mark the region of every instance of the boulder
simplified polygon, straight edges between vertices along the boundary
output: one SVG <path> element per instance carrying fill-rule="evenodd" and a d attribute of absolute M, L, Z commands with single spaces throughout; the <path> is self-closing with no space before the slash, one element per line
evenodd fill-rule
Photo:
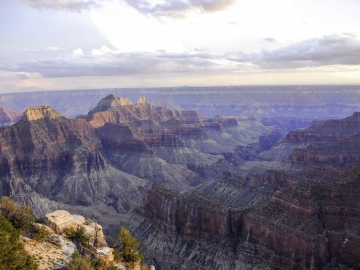
<path fill-rule="evenodd" d="M 53 212 L 52 212 L 45 215 L 47 224 L 49 225 L 51 229 L 52 229 L 58 234 L 62 234 L 66 228 L 74 228 L 78 227 L 78 223 L 70 213 L 64 210 L 58 210 Z"/>

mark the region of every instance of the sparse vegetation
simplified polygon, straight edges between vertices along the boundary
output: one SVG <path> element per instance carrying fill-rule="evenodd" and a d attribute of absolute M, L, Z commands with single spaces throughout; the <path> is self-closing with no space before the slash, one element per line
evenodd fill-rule
<path fill-rule="evenodd" d="M 88 245 L 89 241 L 89 237 L 86 233 L 85 228 L 82 226 L 81 226 L 77 228 L 70 227 L 72 228 L 67 228 L 64 233 L 73 240 L 78 242 L 82 244 L 81 245 L 85 247 Z"/>
<path fill-rule="evenodd" d="M 69 263 L 65 268 L 65 270 L 117 270 L 118 268 L 112 265 L 106 265 L 106 263 L 98 259 L 93 258 L 89 257 L 82 257 L 78 251 L 75 251 L 72 259 Z"/>
<path fill-rule="evenodd" d="M 33 270 L 38 269 L 37 265 L 33 257 L 29 256 L 25 251 L 22 246 L 19 242 L 19 234 L 13 226 L 4 216 L 0 215 L 0 270 Z"/>
<path fill-rule="evenodd" d="M 29 206 L 21 206 L 8 197 L 2 197 L 0 201 L 0 209 L 1 213 L 20 233 L 24 230 L 30 229 L 29 228 L 34 219 L 32 216 L 32 208 Z"/>
<path fill-rule="evenodd" d="M 35 234 L 33 238 L 36 242 L 40 242 L 45 241 L 49 238 L 50 234 L 50 232 L 45 228 L 47 227 L 42 226 Z"/>

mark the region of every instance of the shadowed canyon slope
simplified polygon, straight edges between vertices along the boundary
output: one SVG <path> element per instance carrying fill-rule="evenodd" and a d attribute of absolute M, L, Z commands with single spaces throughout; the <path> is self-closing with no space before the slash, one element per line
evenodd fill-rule
<path fill-rule="evenodd" d="M 70 204 L 90 205 L 96 203 L 110 203 L 119 211 L 125 211 L 136 204 L 145 188 L 147 181 L 132 176 L 113 168 L 102 155 L 102 147 L 95 130 L 91 125 L 80 121 L 66 118 L 56 111 L 49 107 L 28 108 L 24 113 L 19 122 L 11 126 L 0 128 L 1 160 L 1 195 L 23 196 L 21 195 L 36 196 L 35 192 L 54 201 Z M 41 204 L 33 206 L 41 208 Z"/>
<path fill-rule="evenodd" d="M 215 265 L 215 269 L 248 269 L 250 264 L 255 269 L 298 269 L 358 269 L 360 265 L 360 230 L 360 204 L 359 189 L 360 169 L 357 157 L 357 140 L 360 122 L 357 112 L 345 119 L 314 122 L 308 129 L 290 132 L 279 146 L 288 144 L 293 147 L 284 162 L 273 162 L 270 169 L 258 161 L 254 166 L 244 166 L 226 171 L 215 180 L 197 186 L 195 190 L 182 194 L 172 191 L 165 186 L 157 185 L 152 187 L 132 221 L 128 222 L 137 236 L 147 243 L 143 251 L 152 258 L 163 255 L 158 261 L 159 269 L 178 269 L 179 260 L 188 269 L 206 269 L 211 265 Z"/>

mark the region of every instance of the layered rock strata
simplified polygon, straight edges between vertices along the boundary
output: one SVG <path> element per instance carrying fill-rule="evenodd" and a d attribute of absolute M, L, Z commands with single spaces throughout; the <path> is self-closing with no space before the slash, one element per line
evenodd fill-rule
<path fill-rule="evenodd" d="M 360 187 L 359 166 L 352 166 L 339 171 L 335 169 L 312 169 L 304 174 L 298 171 L 293 172 L 269 171 L 264 174 L 263 181 L 277 183 L 281 189 L 267 200 L 259 198 L 252 207 L 250 199 L 246 207 L 230 207 L 225 200 L 207 197 L 198 193 L 192 193 L 188 195 L 181 195 L 161 185 L 153 186 L 144 201 L 142 210 L 136 212 L 147 220 L 133 228 L 137 235 L 145 234 L 149 238 L 155 237 L 150 225 L 161 232 L 156 235 L 162 239 L 169 235 L 175 240 L 174 244 L 184 247 L 196 243 L 216 247 L 217 251 L 223 254 L 231 253 L 232 265 L 217 266 L 217 269 L 237 269 L 235 265 L 252 261 L 254 266 L 259 264 L 258 260 L 262 261 L 263 266 L 268 265 L 275 269 L 321 269 L 325 267 L 332 267 L 344 269 L 360 268 L 359 254 L 360 240 L 359 235 L 360 197 L 358 196 Z M 198 254 L 202 252 L 198 250 L 184 259 L 189 269 L 205 269 L 209 259 L 199 260 Z M 176 258 L 181 255 L 181 250 L 169 245 L 169 256 Z M 236 187 L 233 183 L 233 188 L 243 190 L 247 183 L 239 181 Z M 163 258 L 164 262 L 158 265 L 169 265 L 169 261 Z M 146 231 L 140 229 L 148 222 Z M 147 247 L 146 252 L 153 253 L 152 249 Z M 215 258 L 216 264 L 221 260 Z M 161 239 L 159 245 L 164 245 Z M 322 174 L 322 178 L 317 177 Z"/>
<path fill-rule="evenodd" d="M 1 185 L 0 194 L 14 197 L 23 197 L 27 194 L 37 194 L 58 202 L 76 205 L 92 205 L 98 203 L 110 204 L 120 212 L 127 212 L 140 201 L 148 181 L 131 176 L 112 167 L 104 156 L 101 143 L 94 128 L 85 122 L 66 118 L 51 108 L 45 107 L 28 109 L 22 116 L 22 120 L 11 126 L 0 128 L 0 173 Z M 41 205 L 31 205 L 36 208 L 41 208 Z"/>

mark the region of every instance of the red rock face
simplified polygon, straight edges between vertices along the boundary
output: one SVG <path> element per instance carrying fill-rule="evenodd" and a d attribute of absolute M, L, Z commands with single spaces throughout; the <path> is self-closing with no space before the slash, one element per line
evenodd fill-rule
<path fill-rule="evenodd" d="M 326 266 L 346 265 L 358 269 L 360 265 L 360 240 L 358 234 L 360 230 L 360 177 L 356 176 L 360 170 L 358 166 L 339 171 L 329 170 L 323 172 L 324 179 L 335 177 L 335 181 L 340 179 L 344 182 L 337 182 L 333 183 L 312 181 L 299 181 L 297 177 L 274 171 L 267 172 L 264 177 L 264 181 L 274 181 L 278 183 L 283 183 L 284 188 L 275 194 L 270 200 L 261 202 L 249 209 L 231 208 L 196 194 L 188 196 L 181 195 L 162 186 L 153 186 L 143 204 L 143 210 L 138 213 L 150 220 L 160 231 L 173 235 L 178 235 L 189 241 L 195 240 L 217 246 L 221 250 L 231 249 L 251 257 L 259 257 L 265 260 L 270 265 L 278 269 L 321 269 Z M 314 171 L 308 173 L 309 177 L 319 172 Z"/>
<path fill-rule="evenodd" d="M 235 223 L 239 220 L 239 216 L 230 213 L 230 209 L 198 195 L 186 199 L 179 194 L 159 184 L 154 184 L 148 195 L 144 200 L 142 214 L 153 221 L 163 232 L 181 236 L 187 240 L 201 240 L 214 241 L 214 239 L 222 242 L 229 233 L 233 233 L 231 230 L 231 223 Z"/>
<path fill-rule="evenodd" d="M 104 101 L 116 100 L 117 98 L 112 95 L 110 95 L 99 102 L 98 106 L 89 112 L 87 116 L 78 116 L 84 118 L 92 125 L 96 128 L 103 126 L 107 122 L 122 124 L 127 123 L 135 127 L 145 121 L 152 121 L 156 123 L 160 122 L 164 122 L 172 118 L 177 120 L 184 124 L 194 124 L 203 122 L 203 117 L 198 113 L 194 111 L 173 111 L 164 107 L 152 106 L 148 104 L 133 105 L 129 104 L 122 106 L 115 106 L 110 105 L 106 106 L 103 105 Z"/>
<path fill-rule="evenodd" d="M 69 172 L 79 169 L 73 167 L 74 160 L 82 158 L 81 149 L 86 150 L 89 154 L 94 155 L 100 150 L 101 146 L 100 142 L 95 133 L 95 129 L 86 123 L 80 123 L 77 121 L 62 117 L 53 120 L 47 119 L 43 119 L 35 121 L 21 121 L 12 126 L 0 128 L 0 156 L 2 169 L 1 174 L 2 177 L 16 178 L 31 177 L 38 175 L 46 174 L 49 170 Z M 84 170 L 91 170 L 96 168 L 87 167 L 87 169 L 83 162 Z M 91 166 L 89 162 L 86 166 Z"/>
<path fill-rule="evenodd" d="M 313 143 L 302 149 L 295 149 L 293 153 L 290 158 L 293 164 L 299 164 L 307 166 L 320 166 L 326 164 L 335 167 L 343 167 L 351 163 L 360 163 L 360 137 L 359 133 L 354 135 L 337 141 L 331 142 L 323 142 Z"/>
<path fill-rule="evenodd" d="M 126 212 L 133 208 L 140 199 L 148 181 L 131 176 L 112 168 L 104 157 L 103 148 L 95 129 L 85 121 L 69 119 L 49 107 L 36 107 L 26 110 L 20 121 L 13 125 L 0 128 L 0 195 L 22 197 L 37 196 L 41 195 L 54 201 L 75 205 L 92 205 L 98 203 L 106 203 L 113 206 L 118 212 Z M 44 211 L 41 202 L 37 201 L 27 200 L 36 211 Z M 128 193 L 134 196 L 129 198 Z"/>

